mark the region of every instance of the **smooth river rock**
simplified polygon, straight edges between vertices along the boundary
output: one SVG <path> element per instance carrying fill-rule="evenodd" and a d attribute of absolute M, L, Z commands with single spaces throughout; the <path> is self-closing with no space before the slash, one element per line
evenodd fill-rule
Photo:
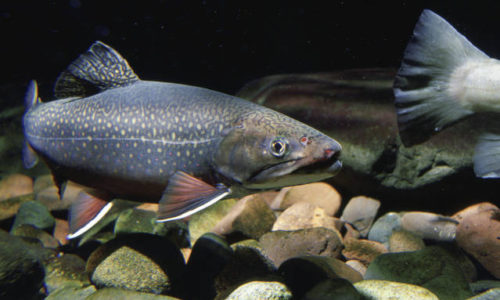
<path fill-rule="evenodd" d="M 333 230 L 321 227 L 305 229 L 294 231 L 274 231 L 263 235 L 259 241 L 262 246 L 264 253 L 273 261 L 276 266 L 280 266 L 283 261 L 293 257 L 305 255 L 316 255 L 334 258 L 338 257 L 343 246 L 342 242 L 342 238 L 340 234 L 337 230 Z"/>
<path fill-rule="evenodd" d="M 442 300 L 463 299 L 472 296 L 472 292 L 469 286 L 468 281 L 461 267 L 458 262 L 461 259 L 456 257 L 456 253 L 448 251 L 444 248 L 437 246 L 430 246 L 422 250 L 411 252 L 388 253 L 380 255 L 369 265 L 364 278 L 402 282 L 421 286 L 431 291 Z"/>
<path fill-rule="evenodd" d="M 383 280 L 366 280 L 355 283 L 354 285 L 358 292 L 368 299 L 380 299 L 403 300 L 409 299 L 430 300 L 441 300 L 436 295 L 427 289 L 416 285 L 405 283 Z"/>

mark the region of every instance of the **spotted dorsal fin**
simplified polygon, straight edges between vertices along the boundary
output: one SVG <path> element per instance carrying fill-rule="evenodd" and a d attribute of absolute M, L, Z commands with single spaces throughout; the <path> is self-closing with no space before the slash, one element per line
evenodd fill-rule
<path fill-rule="evenodd" d="M 99 41 L 97 41 L 84 53 L 71 63 L 67 69 L 63 71 L 57 80 L 55 87 L 55 96 L 58 98 L 79 97 L 83 97 L 91 95 L 107 89 L 126 86 L 139 80 L 138 76 L 134 72 L 127 62 L 119 53 L 109 46 Z"/>

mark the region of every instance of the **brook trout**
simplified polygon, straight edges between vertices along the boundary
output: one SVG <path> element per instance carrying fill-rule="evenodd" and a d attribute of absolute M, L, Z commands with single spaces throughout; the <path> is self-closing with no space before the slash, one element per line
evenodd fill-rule
<path fill-rule="evenodd" d="M 95 42 L 89 49 L 72 63 L 59 77 L 55 86 L 55 96 L 60 99 L 42 104 L 38 96 L 36 82 L 31 81 L 25 100 L 24 132 L 27 143 L 23 155 L 25 167 L 33 167 L 39 155 L 48 165 L 59 188 L 68 179 L 93 189 L 81 194 L 70 210 L 70 238 L 78 237 L 98 222 L 113 205 L 109 200 L 115 197 L 139 201 L 159 201 L 158 222 L 182 219 L 205 208 L 230 195 L 240 196 L 260 190 L 269 189 L 321 180 L 335 175 L 341 167 L 338 157 L 342 147 L 335 140 L 304 124 L 277 112 L 239 98 L 203 88 L 173 83 L 140 80 L 120 54 L 102 42 Z"/>

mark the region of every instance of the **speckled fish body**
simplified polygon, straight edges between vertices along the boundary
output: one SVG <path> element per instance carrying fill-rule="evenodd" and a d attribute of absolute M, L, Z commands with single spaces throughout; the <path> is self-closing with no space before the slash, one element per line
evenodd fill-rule
<path fill-rule="evenodd" d="M 35 157 L 32 150 L 46 161 L 52 171 L 57 184 L 70 180 L 104 192 L 111 196 L 144 201 L 159 201 L 159 220 L 165 221 L 183 218 L 210 205 L 231 194 L 238 196 L 252 191 L 320 180 L 333 176 L 342 166 L 337 158 L 341 148 L 336 141 L 308 126 L 277 112 L 236 97 L 202 88 L 179 84 L 139 80 L 123 58 L 110 47 L 97 41 L 63 73 L 56 84 L 56 95 L 61 99 L 42 104 L 38 97 L 36 83 L 31 82 L 26 99 L 27 110 L 24 117 L 24 130 L 28 146 L 23 153 L 26 167 L 33 166 Z M 85 231 L 111 207 L 104 201 L 95 201 L 95 197 L 86 197 L 69 213 L 78 224 L 70 224 L 74 237 Z M 81 212 L 92 208 L 92 213 Z"/>
<path fill-rule="evenodd" d="M 195 176 L 203 178 L 206 182 L 214 183 L 215 178 L 211 178 L 210 159 L 222 138 L 224 130 L 244 113 L 255 113 L 263 108 L 234 97 L 206 89 L 177 84 L 145 81 L 139 81 L 128 86 L 112 89 L 87 98 L 57 100 L 38 106 L 25 116 L 25 134 L 30 144 L 37 152 L 42 154 L 49 164 L 58 167 L 58 175 L 93 186 L 112 191 L 115 195 L 133 195 L 150 199 L 159 199 L 171 175 L 180 169 Z"/>

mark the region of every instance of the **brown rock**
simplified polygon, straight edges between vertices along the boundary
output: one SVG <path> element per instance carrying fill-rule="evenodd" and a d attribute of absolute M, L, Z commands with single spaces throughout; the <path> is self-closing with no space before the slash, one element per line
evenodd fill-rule
<path fill-rule="evenodd" d="M 463 218 L 457 228 L 456 237 L 457 244 L 468 253 L 476 258 L 482 265 L 482 266 L 498 279 L 500 279 L 500 209 L 496 208 L 480 211 L 479 210 L 474 214 L 470 213 Z"/>
<path fill-rule="evenodd" d="M 342 255 L 348 260 L 358 260 L 367 265 L 375 259 L 378 255 L 388 252 L 387 248 L 381 243 L 373 241 L 362 239 L 357 239 L 349 238 L 344 240 L 344 245 L 345 247 L 342 251 Z"/>
<path fill-rule="evenodd" d="M 67 221 L 62 219 L 58 219 L 56 218 L 55 220 L 54 237 L 58 240 L 61 245 L 65 245 L 69 242 L 66 238 L 66 237 L 69 233 L 69 225 Z"/>
<path fill-rule="evenodd" d="M 252 194 L 241 199 L 233 206 L 225 217 L 216 224 L 212 231 L 215 233 L 221 235 L 225 235 L 236 232 L 241 233 L 250 238 L 257 239 L 267 232 L 271 230 L 276 218 L 273 212 L 264 200 L 260 194 Z"/>
<path fill-rule="evenodd" d="M 261 197 L 268 205 L 271 209 L 276 210 L 272 206 L 275 200 L 278 196 L 281 193 L 278 191 L 267 191 L 259 193 Z"/>
<path fill-rule="evenodd" d="M 281 204 L 286 194 L 291 188 L 292 187 L 284 187 L 271 199 L 269 198 L 266 200 L 272 210 L 276 211 L 280 211 L 281 209 Z"/>
<path fill-rule="evenodd" d="M 316 255 L 330 257 L 334 258 L 338 257 L 343 246 L 341 236 L 338 231 L 320 227 L 305 229 L 289 232 L 285 231 L 273 231 L 262 236 L 259 241 L 266 255 L 278 266 L 284 261 L 292 257 L 303 255 Z"/>
<path fill-rule="evenodd" d="M 78 195 L 85 187 L 74 182 L 68 181 L 64 188 L 64 194 L 62 199 L 60 199 L 59 194 L 58 188 L 53 184 L 47 187 L 43 188 L 41 183 L 36 187 L 41 189 L 37 194 L 36 192 L 35 200 L 40 202 L 46 206 L 47 206 L 50 211 L 59 210 L 63 210 L 68 209 L 75 200 Z"/>
<path fill-rule="evenodd" d="M 361 236 L 366 237 L 374 220 L 378 210 L 380 206 L 380 201 L 375 199 L 363 196 L 358 196 L 350 199 L 343 211 L 341 219 L 346 222 L 351 224 L 360 232 Z"/>
<path fill-rule="evenodd" d="M 352 268 L 362 275 L 364 278 L 365 272 L 366 274 L 367 267 L 363 263 L 358 260 L 349 260 L 344 263 Z"/>
<path fill-rule="evenodd" d="M 432 213 L 424 212 L 407 212 L 402 215 L 401 220 L 401 225 L 403 229 L 416 234 L 425 239 L 429 239 L 439 241 L 453 241 L 455 238 L 456 227 L 458 223 L 455 219 Z"/>
<path fill-rule="evenodd" d="M 456 213 L 452 216 L 452 218 L 460 222 L 461 220 L 470 215 L 474 215 L 480 212 L 485 211 L 492 209 L 498 209 L 498 207 L 491 203 L 487 202 L 483 202 L 468 207 Z"/>
<path fill-rule="evenodd" d="M 7 199 L 29 194 L 33 193 L 33 182 L 32 178 L 22 174 L 13 174 L 3 178 L 0 182 L 0 201 Z"/>
<path fill-rule="evenodd" d="M 393 231 L 393 232 L 389 239 L 389 252 L 396 252 L 415 251 L 423 249 L 425 246 L 423 239 L 418 235 L 408 231 L 403 230 L 399 231 Z"/>
<path fill-rule="evenodd" d="M 337 212 L 341 204 L 341 195 L 329 184 L 321 182 L 295 186 L 294 186 L 284 191 L 284 196 L 280 204 L 280 209 L 284 210 L 296 203 L 303 202 L 310 203 L 319 207 L 323 208 L 328 216 L 334 216 Z"/>
<path fill-rule="evenodd" d="M 22 204 L 29 201 L 33 201 L 34 199 L 34 194 L 26 194 L 28 195 L 24 195 L 0 201 L 0 220 L 4 220 L 13 217 L 17 212 Z"/>
<path fill-rule="evenodd" d="M 360 234 L 353 226 L 348 223 L 345 223 L 344 226 L 346 228 L 346 232 L 344 236 L 344 239 L 350 239 L 348 238 L 358 239 L 360 238 Z"/>
<path fill-rule="evenodd" d="M 311 203 L 303 202 L 299 202 L 294 204 L 283 212 L 277 219 L 272 228 L 273 231 L 282 230 L 296 230 L 308 228 L 323 227 L 336 230 L 338 225 L 338 219 L 327 215 L 324 209 Z"/>

